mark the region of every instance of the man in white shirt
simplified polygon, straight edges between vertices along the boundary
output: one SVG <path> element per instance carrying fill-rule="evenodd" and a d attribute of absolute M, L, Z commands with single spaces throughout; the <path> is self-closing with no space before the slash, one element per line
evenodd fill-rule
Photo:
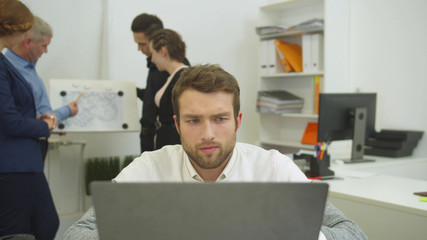
<path fill-rule="evenodd" d="M 241 143 L 236 143 L 236 134 L 241 124 L 242 116 L 240 109 L 240 92 L 238 84 L 235 78 L 216 65 L 204 65 L 187 68 L 183 73 L 173 89 L 172 98 L 176 128 L 180 135 L 182 145 L 166 146 L 159 150 L 151 152 L 145 152 L 124 169 L 113 181 L 120 182 L 204 182 L 208 181 L 225 182 L 302 182 L 309 181 L 292 160 L 275 150 L 268 151 L 253 145 Z M 352 221 L 347 218 L 331 204 L 327 203 L 319 239 L 367 239 L 362 230 Z M 63 239 L 98 239 L 93 208 L 92 208 L 64 234 Z"/>

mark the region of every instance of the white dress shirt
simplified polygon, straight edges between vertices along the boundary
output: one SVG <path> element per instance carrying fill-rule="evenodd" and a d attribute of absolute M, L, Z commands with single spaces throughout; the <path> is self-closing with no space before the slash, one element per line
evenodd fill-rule
<path fill-rule="evenodd" d="M 236 143 L 232 156 L 222 173 L 216 181 L 235 182 L 307 182 L 309 181 L 303 173 L 291 159 L 276 150 L 265 150 L 259 147 L 253 145 L 242 143 Z M 162 148 L 161 150 L 152 152 L 145 152 L 125 168 L 114 180 L 118 182 L 204 182 L 191 163 L 181 145 L 170 145 Z"/>

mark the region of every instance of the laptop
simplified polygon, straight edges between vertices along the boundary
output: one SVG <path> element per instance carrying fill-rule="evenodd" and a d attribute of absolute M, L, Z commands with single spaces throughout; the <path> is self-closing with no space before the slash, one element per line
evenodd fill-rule
<path fill-rule="evenodd" d="M 329 186 L 325 183 L 126 183 L 92 182 L 91 187 L 100 240 L 132 239 L 167 240 L 190 240 L 194 239 L 213 240 L 260 240 L 264 239 L 313 240 L 318 238 Z"/>

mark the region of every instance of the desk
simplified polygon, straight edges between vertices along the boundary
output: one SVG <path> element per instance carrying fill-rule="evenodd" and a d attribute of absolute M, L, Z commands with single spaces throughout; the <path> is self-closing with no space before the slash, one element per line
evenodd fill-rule
<path fill-rule="evenodd" d="M 427 158 L 412 158 L 394 159 L 375 157 L 370 157 L 376 159 L 376 162 L 366 163 L 345 164 L 343 165 L 331 164 L 331 168 L 339 179 L 328 180 L 330 187 L 329 200 L 350 218 L 356 221 L 365 232 L 370 239 L 423 239 L 427 234 L 427 202 L 419 202 L 419 197 L 414 195 L 413 192 L 427 191 Z"/>

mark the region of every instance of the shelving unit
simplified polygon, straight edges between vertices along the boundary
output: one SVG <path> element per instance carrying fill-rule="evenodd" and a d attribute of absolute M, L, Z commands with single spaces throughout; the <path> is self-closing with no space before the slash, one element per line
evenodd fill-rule
<path fill-rule="evenodd" d="M 283 78 L 300 77 L 313 77 L 317 75 L 323 75 L 323 72 L 318 72 L 312 73 L 314 72 L 309 73 L 299 72 L 291 72 L 287 73 L 283 73 L 265 74 L 260 76 L 265 79 L 272 78 Z"/>
<path fill-rule="evenodd" d="M 315 27 L 311 29 L 307 29 L 303 31 L 296 30 L 294 31 L 287 31 L 283 33 L 271 34 L 263 36 L 260 36 L 261 41 L 262 40 L 275 38 L 290 37 L 300 37 L 305 34 L 323 32 L 323 28 L 317 27 Z"/>
<path fill-rule="evenodd" d="M 267 74 L 260 69 L 259 80 L 259 90 L 286 90 L 304 99 L 304 106 L 301 113 L 283 114 L 259 114 L 260 118 L 260 129 L 259 144 L 266 148 L 280 148 L 282 152 L 289 153 L 295 152 L 300 149 L 307 149 L 312 150 L 314 146 L 300 143 L 305 129 L 308 122 L 317 122 L 317 114 L 315 114 L 314 80 L 315 76 L 321 76 L 321 88 L 322 90 L 324 82 L 324 71 L 308 72 L 292 72 L 286 73 L 280 66 L 280 60 L 276 57 L 276 71 Z M 260 7 L 259 21 L 258 26 L 272 26 L 277 25 L 292 26 L 313 19 L 324 19 L 324 0 L 295 0 L 272 4 Z M 324 37 L 324 32 L 323 27 L 314 27 L 303 31 L 286 31 L 282 33 L 265 35 L 260 36 L 260 42 L 273 39 L 278 39 L 289 42 L 299 44 L 302 48 L 302 37 L 306 34 L 321 33 Z M 265 50 L 260 47 L 260 51 Z"/>

